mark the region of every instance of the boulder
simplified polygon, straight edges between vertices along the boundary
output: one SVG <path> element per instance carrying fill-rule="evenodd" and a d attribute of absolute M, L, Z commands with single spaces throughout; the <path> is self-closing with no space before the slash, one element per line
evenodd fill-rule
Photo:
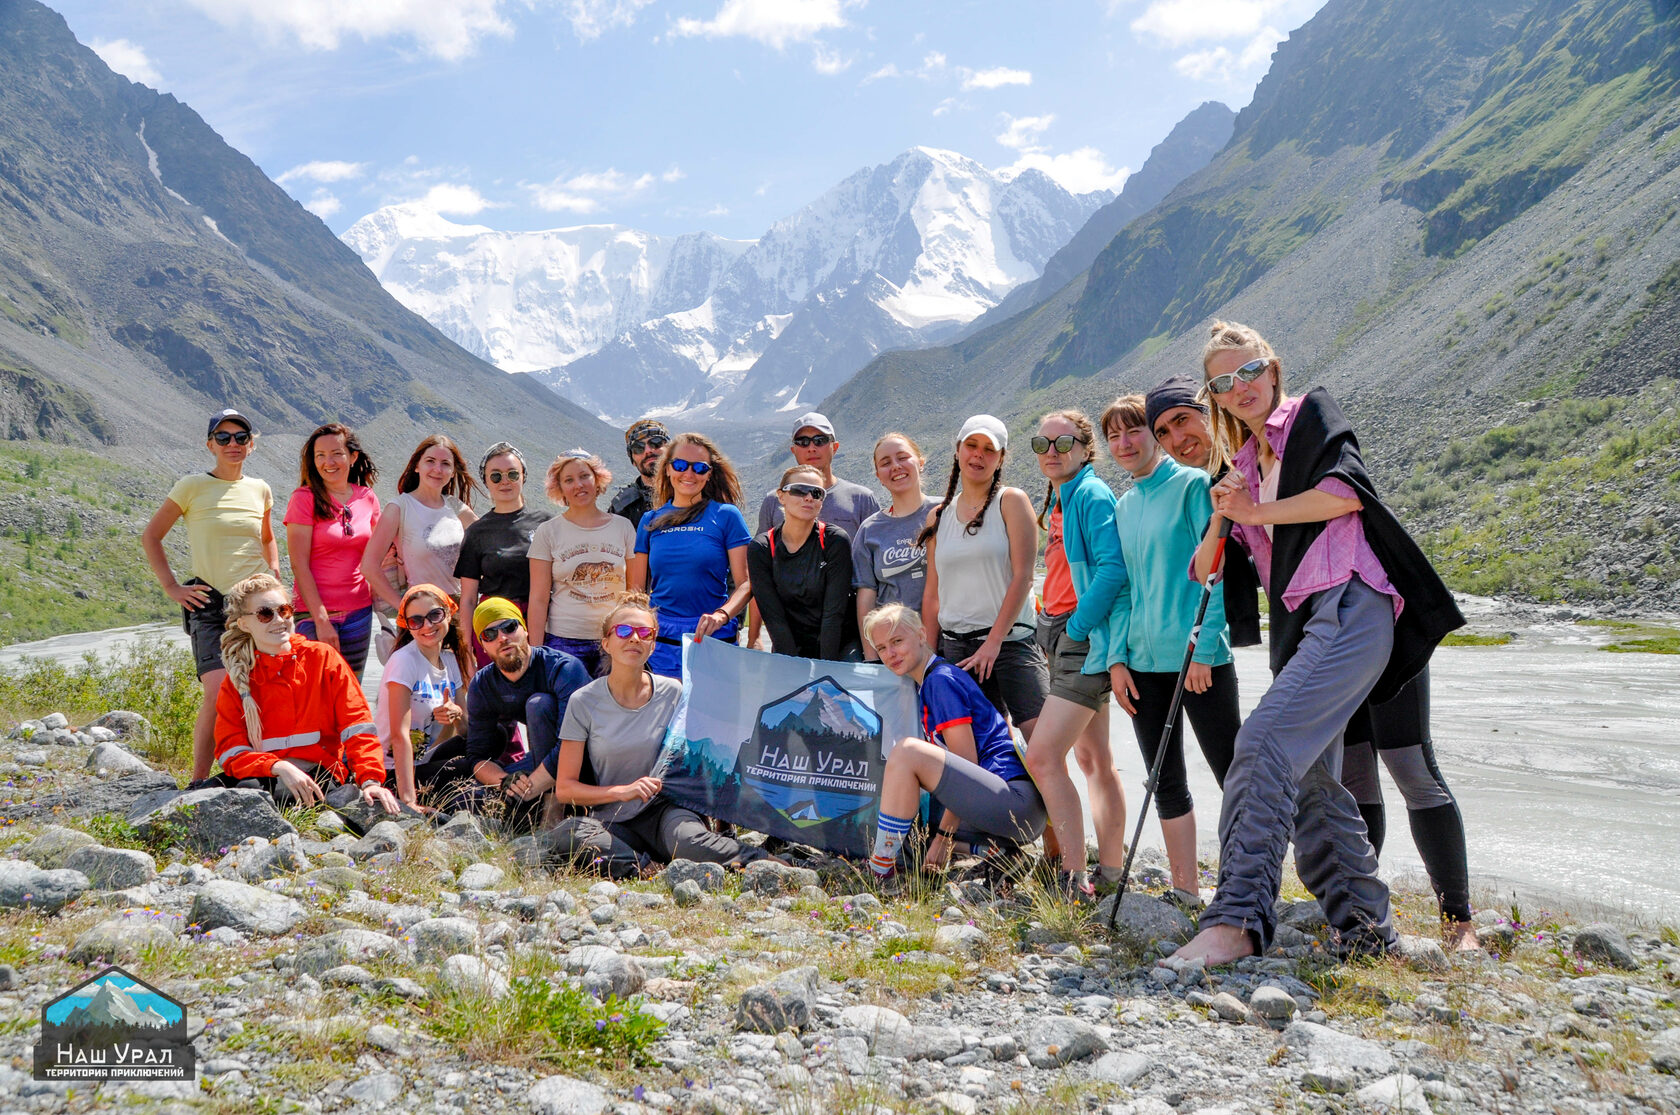
<path fill-rule="evenodd" d="M 438 828 L 436 835 L 465 851 L 476 853 L 487 851 L 493 846 L 487 837 L 479 820 L 476 815 L 464 811 L 455 814 L 448 822 Z"/>
<path fill-rule="evenodd" d="M 87 877 L 80 872 L 63 868 L 46 870 L 26 861 L 0 861 L 0 908 L 33 908 L 52 914 L 77 898 L 89 887 Z"/>
<path fill-rule="evenodd" d="M 750 864 L 741 875 L 742 890 L 769 896 L 796 893 L 803 887 L 819 885 L 819 877 L 815 871 L 791 866 L 772 859 L 764 859 Z"/>
<path fill-rule="evenodd" d="M 1092 1080 L 1129 1087 L 1144 1077 L 1152 1069 L 1153 1061 L 1149 1058 L 1138 1054 L 1116 1051 L 1103 1054 L 1092 1065 L 1090 1075 Z"/>
<path fill-rule="evenodd" d="M 1669 1028 L 1654 1036 L 1648 1043 L 1648 1048 L 1651 1066 L 1657 1072 L 1680 1076 L 1680 1026 Z"/>
<path fill-rule="evenodd" d="M 275 936 L 290 932 L 305 916 L 305 910 L 298 902 L 284 895 L 234 880 L 214 879 L 204 885 L 194 900 L 189 918 L 202 932 L 225 926 L 247 935 Z"/>
<path fill-rule="evenodd" d="M 1290 1024 L 1283 1032 L 1282 1039 L 1284 1046 L 1303 1052 L 1306 1057 L 1306 1082 L 1330 1091 L 1345 1090 L 1334 1085 L 1352 1078 L 1384 1076 L 1395 1071 L 1396 1065 L 1393 1057 L 1382 1045 L 1311 1022 L 1298 1021 Z"/>
<path fill-rule="evenodd" d="M 41 721 L 42 728 L 49 730 L 61 730 L 69 728 L 69 721 L 65 714 L 58 712 L 53 712 L 43 717 Z"/>
<path fill-rule="evenodd" d="M 1052 1017 L 1034 1025 L 1030 1034 L 1018 1035 L 1018 1042 L 1031 1063 L 1037 1068 L 1049 1069 L 1094 1056 L 1107 1051 L 1107 1044 L 1092 1024 L 1073 1017 Z"/>
<path fill-rule="evenodd" d="M 1259 1017 L 1269 1022 L 1287 1022 L 1293 1018 L 1298 1008 L 1298 1004 L 1290 993 L 1280 987 L 1272 985 L 1263 985 L 1255 990 L 1251 996 L 1249 1005 Z"/>
<path fill-rule="evenodd" d="M 614 995 L 621 1000 L 639 992 L 646 983 L 646 972 L 635 958 L 624 954 L 609 951 L 608 955 L 602 958 L 583 972 L 582 983 L 585 991 L 600 1000 Z"/>
<path fill-rule="evenodd" d="M 82 831 L 52 824 L 47 827 L 34 839 L 22 847 L 21 856 L 39 868 L 55 869 L 64 867 L 67 859 L 72 853 L 82 848 L 97 845 L 95 838 Z"/>
<path fill-rule="evenodd" d="M 361 862 L 371 860 L 374 856 L 392 852 L 401 853 L 406 847 L 408 836 L 404 827 L 391 820 L 384 820 L 370 826 L 346 851 L 353 861 Z"/>
<path fill-rule="evenodd" d="M 1118 931 L 1144 947 L 1165 939 L 1179 945 L 1187 941 L 1195 934 L 1195 922 L 1175 905 L 1150 895 L 1128 890 L 1121 903 L 1117 924 Z M 1114 900 L 1111 895 L 1097 905 L 1097 920 L 1106 926 L 1113 910 Z"/>
<path fill-rule="evenodd" d="M 704 863 L 678 858 L 670 863 L 663 874 L 664 881 L 674 894 L 678 885 L 683 882 L 692 882 L 703 892 L 714 892 L 720 888 L 724 881 L 726 873 L 722 865 L 714 863 Z"/>
<path fill-rule="evenodd" d="M 128 819 L 148 842 L 178 844 L 200 854 L 219 855 L 254 835 L 270 839 L 297 832 L 295 827 L 281 815 L 270 796 L 261 790 L 237 788 L 211 788 L 182 793 L 162 804 L 141 811 L 146 801 L 137 802 Z"/>
<path fill-rule="evenodd" d="M 312 976 L 318 976 L 335 967 L 376 958 L 398 956 L 401 950 L 397 941 L 383 934 L 363 929 L 343 929 L 322 936 L 304 945 L 297 953 L 294 963 L 298 970 Z"/>
<path fill-rule="evenodd" d="M 869 1054 L 889 1057 L 908 1058 L 912 1050 L 912 1032 L 914 1028 L 906 1017 L 890 1008 L 868 1005 L 857 1005 L 843 1009 L 838 1016 L 837 1025 L 840 1029 L 858 1031 L 867 1043 Z"/>
<path fill-rule="evenodd" d="M 1574 954 L 1578 957 L 1624 970 L 1636 970 L 1639 965 L 1624 934 L 1617 928 L 1607 923 L 1593 923 L 1576 932 L 1572 947 Z"/>
<path fill-rule="evenodd" d="M 84 933 L 75 941 L 68 954 L 68 959 L 76 963 L 89 964 L 99 960 L 108 963 L 123 963 L 133 961 L 148 947 L 165 946 L 174 942 L 175 934 L 160 920 L 144 914 L 114 918 L 100 923 Z"/>
<path fill-rule="evenodd" d="M 608 1096 L 596 1085 L 567 1076 L 552 1076 L 539 1081 L 528 1090 L 527 1098 L 534 1115 L 601 1115 L 608 1105 Z"/>
<path fill-rule="evenodd" d="M 88 771 L 98 771 L 102 770 L 121 774 L 151 771 L 150 767 L 144 760 L 128 751 L 115 742 L 101 742 L 96 745 L 90 754 L 86 766 Z"/>
<path fill-rule="evenodd" d="M 157 876 L 156 860 L 149 854 L 140 850 L 107 848 L 96 844 L 78 848 L 65 859 L 64 866 L 72 870 L 79 871 L 87 877 L 91 888 L 102 890 L 117 890 L 143 885 Z"/>
<path fill-rule="evenodd" d="M 1356 1097 L 1363 1109 L 1373 1111 L 1403 1113 L 1407 1115 L 1433 1115 L 1433 1110 L 1424 1091 L 1424 1082 L 1406 1073 L 1395 1073 L 1362 1088 L 1357 1093 Z"/>
<path fill-rule="evenodd" d="M 1451 968 L 1446 954 L 1439 942 L 1425 937 L 1409 935 L 1399 935 L 1399 951 L 1413 970 L 1427 974 L 1438 974 L 1446 972 Z"/>
<path fill-rule="evenodd" d="M 975 926 L 966 924 L 942 925 L 934 934 L 933 947 L 935 952 L 966 958 L 970 958 L 976 955 L 983 949 L 988 938 L 984 931 Z"/>
<path fill-rule="evenodd" d="M 148 771 L 118 776 L 98 781 L 82 782 L 73 788 L 38 797 L 33 802 L 0 805 L 0 817 L 15 820 L 46 815 L 74 818 L 83 818 L 107 814 L 126 816 L 143 800 L 155 806 L 179 794 L 173 776 L 161 771 Z"/>
<path fill-rule="evenodd" d="M 704 901 L 704 893 L 700 884 L 695 879 L 683 879 L 672 885 L 672 897 L 675 904 L 679 907 L 689 907 L 697 905 Z"/>
<path fill-rule="evenodd" d="M 288 875 L 309 870 L 312 865 L 302 849 L 302 838 L 295 834 L 280 836 L 275 842 L 254 849 L 241 863 L 238 870 L 242 878 L 256 882 L 283 875 Z"/>
<path fill-rule="evenodd" d="M 398 814 L 387 813 L 382 806 L 363 800 L 357 787 L 346 784 L 328 792 L 326 796 L 326 805 L 343 820 L 350 831 L 358 835 L 364 835 L 380 824 L 389 823 L 405 830 L 428 824 L 426 816 L 405 803 L 401 803 Z"/>
<path fill-rule="evenodd" d="M 145 717 L 135 712 L 124 710 L 114 710 L 107 712 L 90 723 L 89 729 L 104 729 L 113 732 L 117 738 L 143 746 L 151 742 L 154 732 L 152 725 Z"/>
<path fill-rule="evenodd" d="M 433 917 L 415 922 L 407 927 L 406 934 L 413 943 L 417 961 L 424 963 L 437 963 L 451 955 L 476 952 L 480 943 L 479 927 L 475 921 L 460 917 Z"/>
<path fill-rule="evenodd" d="M 440 968 L 440 980 L 444 987 L 460 994 L 486 996 L 492 999 L 500 999 L 508 993 L 509 985 L 506 978 L 483 960 L 477 957 L 458 954 L 445 959 Z"/>
<path fill-rule="evenodd" d="M 736 1027 L 741 1030 L 772 1034 L 788 1030 L 804 1030 L 811 1020 L 811 1004 L 818 992 L 818 969 L 812 966 L 805 966 L 786 972 L 774 979 L 747 989 L 738 1002 L 736 1014 Z"/>
<path fill-rule="evenodd" d="M 469 865 L 460 872 L 457 878 L 457 884 L 461 890 L 494 890 L 501 884 L 506 874 L 503 869 L 492 864 L 479 862 Z"/>

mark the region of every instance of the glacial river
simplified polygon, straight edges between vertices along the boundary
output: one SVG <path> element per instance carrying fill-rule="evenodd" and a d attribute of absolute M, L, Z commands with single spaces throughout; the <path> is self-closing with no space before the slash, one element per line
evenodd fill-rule
<path fill-rule="evenodd" d="M 1671 920 L 1680 916 L 1680 660 L 1673 656 L 1606 653 L 1593 634 L 1553 612 L 1529 608 L 1508 611 L 1493 601 L 1471 600 L 1465 604 L 1476 630 L 1510 631 L 1516 639 L 1507 647 L 1442 647 L 1432 662 L 1433 732 L 1440 763 L 1465 816 L 1473 881 L 1481 901 L 1508 904 L 1515 895 L 1528 913 L 1552 901 L 1578 908 L 1597 905 Z M 159 626 L 80 634 L 0 648 L 0 669 L 27 653 L 75 661 L 90 649 L 104 656 L 133 640 L 161 638 L 185 644 L 179 630 Z M 1382 859 L 1383 873 L 1408 885 L 1427 886 L 1404 819 L 1403 803 L 1384 773 L 1389 835 Z M 1141 800 L 1143 767 L 1127 717 L 1115 707 L 1111 714 L 1111 734 L 1132 808 Z M 1191 782 L 1205 845 L 1212 849 L 1220 797 L 1209 773 L 1191 747 Z M 1270 676 L 1262 647 L 1239 650 L 1237 662 L 1245 714 L 1258 701 Z M 373 660 L 363 681 L 369 692 L 377 691 L 378 662 Z M 1160 844 L 1154 820 L 1146 827 L 1145 846 Z"/>

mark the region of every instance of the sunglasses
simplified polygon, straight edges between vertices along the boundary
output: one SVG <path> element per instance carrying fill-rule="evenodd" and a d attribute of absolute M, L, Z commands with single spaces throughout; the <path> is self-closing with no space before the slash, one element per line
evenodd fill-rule
<path fill-rule="evenodd" d="M 810 447 L 820 447 L 827 446 L 835 440 L 832 436 L 825 434 L 805 435 L 796 436 L 792 439 L 795 446 L 803 448 Z"/>
<path fill-rule="evenodd" d="M 1035 435 L 1030 440 L 1030 447 L 1035 454 L 1042 455 L 1047 454 L 1053 446 L 1057 453 L 1065 454 L 1071 451 L 1076 444 L 1081 444 L 1083 439 L 1071 434 L 1065 434 L 1052 439 L 1046 437 L 1042 435 Z"/>
<path fill-rule="evenodd" d="M 405 624 L 410 631 L 441 624 L 447 619 L 447 610 L 439 605 L 428 612 L 418 615 L 411 615 L 404 617 Z"/>
<path fill-rule="evenodd" d="M 791 496 L 813 499 L 820 502 L 826 498 L 826 489 L 813 485 L 796 483 L 785 486 L 780 490 Z"/>
<path fill-rule="evenodd" d="M 489 644 L 510 636 L 521 627 L 521 623 L 517 620 L 509 618 L 486 626 L 479 635 L 480 644 Z"/>
<path fill-rule="evenodd" d="M 353 532 L 353 522 L 351 510 L 347 507 L 341 509 L 339 520 L 343 536 L 347 538 L 351 537 Z"/>
<path fill-rule="evenodd" d="M 705 462 L 692 462 L 679 458 L 670 460 L 670 468 L 674 471 L 680 473 L 692 471 L 696 476 L 705 476 L 711 471 L 713 466 Z"/>
<path fill-rule="evenodd" d="M 231 443 L 243 446 L 249 444 L 253 435 L 248 431 L 231 432 L 227 431 L 217 431 L 210 436 L 218 446 L 226 446 Z"/>
<path fill-rule="evenodd" d="M 642 439 L 633 440 L 629 446 L 629 450 L 632 455 L 638 455 L 647 449 L 660 449 L 669 443 L 669 439 L 661 435 L 653 435 Z"/>
<path fill-rule="evenodd" d="M 488 474 L 487 478 L 490 483 L 495 484 L 502 483 L 504 479 L 510 482 L 517 482 L 521 480 L 522 474 L 520 470 L 512 469 L 505 473 L 500 470 L 491 470 Z"/>
<path fill-rule="evenodd" d="M 256 617 L 262 625 L 272 623 L 277 618 L 284 620 L 289 620 L 293 617 L 295 610 L 291 604 L 282 604 L 278 606 L 264 606 L 254 609 L 246 614 Z"/>
<path fill-rule="evenodd" d="M 1271 358 L 1259 358 L 1246 363 L 1232 372 L 1215 377 L 1206 382 L 1205 391 L 1209 394 L 1224 394 L 1232 391 L 1239 380 L 1245 383 L 1252 382 L 1264 375 L 1272 363 Z"/>
<path fill-rule="evenodd" d="M 628 639 L 633 636 L 639 639 L 646 640 L 654 638 L 656 634 L 656 628 L 649 626 L 625 624 L 621 623 L 616 625 L 611 629 L 611 633 L 622 639 Z"/>

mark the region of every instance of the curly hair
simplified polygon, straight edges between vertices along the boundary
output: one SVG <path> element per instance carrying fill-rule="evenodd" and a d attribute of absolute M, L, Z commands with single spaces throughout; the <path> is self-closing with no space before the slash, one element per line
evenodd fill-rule
<path fill-rule="evenodd" d="M 561 480 L 567 465 L 574 462 L 584 464 L 594 476 L 598 496 L 605 491 L 612 480 L 613 475 L 601 457 L 581 449 L 573 449 L 558 455 L 547 469 L 545 479 L 545 491 L 550 501 L 563 507 L 569 507 L 561 487 Z"/>
<path fill-rule="evenodd" d="M 362 447 L 356 433 L 349 427 L 341 423 L 334 422 L 322 425 L 312 432 L 303 444 L 300 454 L 300 475 L 299 486 L 309 488 L 312 494 L 314 520 L 321 522 L 329 521 L 337 514 L 333 500 L 313 460 L 314 444 L 322 437 L 337 436 L 342 438 L 346 450 L 356 456 L 349 469 L 348 482 L 354 486 L 371 487 L 378 475 L 377 467 Z"/>

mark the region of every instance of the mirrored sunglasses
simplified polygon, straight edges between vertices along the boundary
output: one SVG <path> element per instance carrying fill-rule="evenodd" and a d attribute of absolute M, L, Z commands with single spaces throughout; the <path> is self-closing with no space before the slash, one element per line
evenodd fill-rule
<path fill-rule="evenodd" d="M 1247 383 L 1256 380 L 1266 373 L 1272 362 L 1270 358 L 1260 358 L 1246 363 L 1229 373 L 1222 374 L 1207 381 L 1205 391 L 1209 394 L 1224 394 L 1233 390 L 1238 380 Z"/>
<path fill-rule="evenodd" d="M 785 486 L 780 490 L 791 496 L 813 499 L 820 502 L 826 498 L 826 489 L 813 485 L 796 483 Z"/>
<path fill-rule="evenodd" d="M 822 447 L 828 445 L 835 440 L 832 436 L 825 434 L 803 435 L 796 436 L 792 439 L 795 446 L 803 448 L 810 447 Z"/>
<path fill-rule="evenodd" d="M 638 455 L 647 449 L 660 449 L 669 443 L 669 439 L 661 435 L 652 435 L 645 438 L 633 440 L 629 446 L 629 450 L 632 455 Z"/>
<path fill-rule="evenodd" d="M 680 473 L 691 471 L 698 476 L 705 476 L 711 471 L 713 466 L 705 462 L 692 462 L 678 458 L 670 460 L 670 468 L 674 471 Z"/>
<path fill-rule="evenodd" d="M 509 618 L 486 626 L 478 637 L 481 644 L 489 644 L 510 636 L 521 627 L 520 621 Z"/>
<path fill-rule="evenodd" d="M 633 636 L 639 639 L 646 640 L 654 638 L 657 630 L 651 626 L 635 625 L 621 623 L 616 625 L 612 629 L 612 634 L 622 639 L 628 639 Z"/>

